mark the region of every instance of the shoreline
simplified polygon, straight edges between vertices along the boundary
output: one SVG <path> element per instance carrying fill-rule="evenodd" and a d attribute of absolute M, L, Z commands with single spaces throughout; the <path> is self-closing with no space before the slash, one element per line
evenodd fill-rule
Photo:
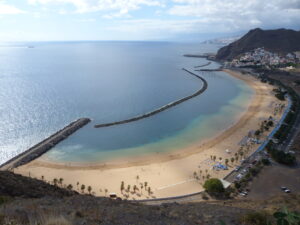
<path fill-rule="evenodd" d="M 59 164 L 48 163 L 38 159 L 16 169 L 15 172 L 24 175 L 30 175 L 39 178 L 42 176 L 47 180 L 51 182 L 53 178 L 63 177 L 66 183 L 71 183 L 75 188 L 77 182 L 87 185 L 91 185 L 96 195 L 103 196 L 105 190 L 116 193 L 123 198 L 135 200 L 141 199 L 169 197 L 198 192 L 203 189 L 201 185 L 205 179 L 200 177 L 200 180 L 193 178 L 193 172 L 201 170 L 204 175 L 209 175 L 212 177 L 223 178 L 233 170 L 239 163 L 231 164 L 227 170 L 216 171 L 211 168 L 217 162 L 210 160 L 212 155 L 217 155 L 220 162 L 227 157 L 232 157 L 238 150 L 239 146 L 238 142 L 247 135 L 250 130 L 254 130 L 258 128 L 258 122 L 270 115 L 273 109 L 269 106 L 271 102 L 277 102 L 275 97 L 270 94 L 273 87 L 261 83 L 250 75 L 243 75 L 233 71 L 227 70 L 223 71 L 246 82 L 252 87 L 255 92 L 250 102 L 246 111 L 239 117 L 237 122 L 220 134 L 203 144 L 197 143 L 195 145 L 181 149 L 168 155 L 156 154 L 143 160 L 135 158 L 136 162 L 125 159 L 117 161 L 113 164 L 91 165 L 87 166 Z M 140 185 L 136 178 L 139 177 L 139 181 L 146 181 L 153 191 L 153 195 L 149 196 L 144 193 L 140 196 L 136 194 L 132 196 L 120 191 L 120 184 L 123 180 L 126 185 L 130 184 Z M 250 149 L 249 155 L 255 150 L 258 145 L 254 145 L 254 149 Z M 225 152 L 225 149 L 230 149 L 231 153 Z"/>
<path fill-rule="evenodd" d="M 162 106 L 161 107 L 147 113 L 142 114 L 131 118 L 129 119 L 107 123 L 102 124 L 98 124 L 94 125 L 94 128 L 99 128 L 112 126 L 124 124 L 129 123 L 143 119 L 154 115 L 164 111 L 175 106 L 180 104 L 191 99 L 200 95 L 205 92 L 208 86 L 208 84 L 206 80 L 200 76 L 184 68 L 182 68 L 182 70 L 193 76 L 194 76 L 202 81 L 203 83 L 202 87 L 199 90 L 192 94 L 174 101 Z"/>
<path fill-rule="evenodd" d="M 250 118 L 256 110 L 254 109 L 250 109 L 251 105 L 251 103 L 255 98 L 257 94 L 254 88 L 249 84 L 248 84 L 255 92 L 251 100 L 249 100 L 246 111 L 238 115 L 234 123 L 216 133 L 213 137 L 202 140 L 182 149 L 175 150 L 168 152 L 163 152 L 146 154 L 141 156 L 129 157 L 118 157 L 118 159 L 110 159 L 106 161 L 98 162 L 54 162 L 50 160 L 38 158 L 33 164 L 35 166 L 39 166 L 60 169 L 65 169 L 69 170 L 76 169 L 86 170 L 93 169 L 111 169 L 132 167 L 139 166 L 143 166 L 154 163 L 161 163 L 166 162 L 170 160 L 175 160 L 184 158 L 194 154 L 200 153 L 208 149 L 213 147 L 220 142 L 227 138 L 240 127 L 244 125 L 249 118 Z M 242 80 L 246 83 L 250 81 L 244 77 L 246 75 L 238 75 L 234 73 L 232 74 L 223 69 L 223 71 L 238 79 Z M 253 113 L 249 114 L 250 110 L 253 112 Z M 197 149 L 195 152 L 195 147 Z M 156 157 L 159 155 L 159 158 Z"/>

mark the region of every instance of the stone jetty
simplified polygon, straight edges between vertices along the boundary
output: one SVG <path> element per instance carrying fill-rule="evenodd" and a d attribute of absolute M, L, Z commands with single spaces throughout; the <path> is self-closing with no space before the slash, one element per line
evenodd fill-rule
<path fill-rule="evenodd" d="M 129 119 L 113 122 L 110 123 L 98 124 L 93 127 L 98 128 L 105 127 L 123 124 L 128 123 L 142 119 L 149 117 L 168 109 L 177 105 L 181 103 L 197 96 L 201 94 L 207 89 L 208 85 L 206 80 L 200 76 L 184 68 L 182 69 L 189 74 L 194 76 L 202 81 L 203 85 L 202 86 L 198 91 L 191 95 L 185 97 L 173 102 L 167 104 L 150 112 L 143 114 L 137 116 Z"/>
<path fill-rule="evenodd" d="M 207 66 L 211 64 L 211 62 L 208 62 L 208 63 L 198 66 L 193 67 L 195 68 L 199 68 Z"/>
<path fill-rule="evenodd" d="M 0 166 L 0 170 L 10 170 L 19 166 L 26 164 L 35 159 L 39 157 L 43 154 L 45 153 L 57 144 L 62 141 L 82 127 L 89 123 L 91 120 L 88 118 L 81 118 L 71 123 L 65 127 L 39 143 L 30 148 L 24 152 L 16 156 Z"/>
<path fill-rule="evenodd" d="M 222 68 L 218 68 L 216 69 L 204 69 L 194 70 L 197 71 L 204 71 L 211 72 L 218 71 L 222 71 Z"/>

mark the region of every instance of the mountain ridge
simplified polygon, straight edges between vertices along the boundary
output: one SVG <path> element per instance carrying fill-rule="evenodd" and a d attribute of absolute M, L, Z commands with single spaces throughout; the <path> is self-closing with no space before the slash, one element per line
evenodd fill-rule
<path fill-rule="evenodd" d="M 300 31 L 290 30 L 292 29 L 286 29 L 282 28 L 274 30 L 262 30 L 261 28 L 257 28 L 251 30 L 246 34 L 238 40 L 230 44 L 219 49 L 216 56 L 216 59 L 222 61 L 231 60 L 239 55 L 257 48 L 264 47 L 266 50 L 282 54 L 286 54 L 290 52 L 300 51 Z"/>

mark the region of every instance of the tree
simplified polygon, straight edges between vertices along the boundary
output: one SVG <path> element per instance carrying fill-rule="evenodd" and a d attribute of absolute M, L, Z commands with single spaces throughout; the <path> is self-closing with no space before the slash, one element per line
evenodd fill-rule
<path fill-rule="evenodd" d="M 234 163 L 235 159 L 233 158 L 231 158 L 231 163 Z"/>
<path fill-rule="evenodd" d="M 103 190 L 105 191 L 105 197 L 107 195 L 108 189 Z"/>
<path fill-rule="evenodd" d="M 53 183 L 56 187 L 58 182 L 57 178 L 55 178 L 53 179 Z"/>
<path fill-rule="evenodd" d="M 92 187 L 90 186 L 88 186 L 88 191 L 90 195 L 91 193 Z"/>
<path fill-rule="evenodd" d="M 77 190 L 79 190 L 79 184 L 78 180 L 76 184 L 77 186 Z"/>
<path fill-rule="evenodd" d="M 228 165 L 229 161 L 229 159 L 225 159 L 225 164 Z"/>
<path fill-rule="evenodd" d="M 136 181 L 138 184 L 139 179 L 139 175 L 137 175 L 136 177 Z"/>
<path fill-rule="evenodd" d="M 132 186 L 128 185 L 127 188 L 127 192 L 130 192 L 130 187 Z"/>
<path fill-rule="evenodd" d="M 44 176 L 42 174 L 41 178 L 44 182 Z"/>
<path fill-rule="evenodd" d="M 194 178 L 198 175 L 197 174 L 195 171 L 193 174 Z"/>
<path fill-rule="evenodd" d="M 122 193 L 125 188 L 125 185 L 123 180 L 121 183 L 121 186 L 120 189 Z"/>
<path fill-rule="evenodd" d="M 223 184 L 222 183 L 219 179 L 215 178 L 212 178 L 206 181 L 205 182 L 203 186 L 207 192 L 212 193 L 223 193 L 225 189 L 224 188 Z"/>
<path fill-rule="evenodd" d="M 152 188 L 148 187 L 148 194 L 149 196 L 152 192 L 151 193 L 151 189 Z"/>
<path fill-rule="evenodd" d="M 85 187 L 84 183 L 83 185 L 82 183 L 81 188 L 82 193 L 84 193 Z"/>
<path fill-rule="evenodd" d="M 59 183 L 61 187 L 64 179 L 63 178 L 59 178 Z"/>
<path fill-rule="evenodd" d="M 67 189 L 72 190 L 73 188 L 72 184 L 69 184 L 67 187 Z"/>

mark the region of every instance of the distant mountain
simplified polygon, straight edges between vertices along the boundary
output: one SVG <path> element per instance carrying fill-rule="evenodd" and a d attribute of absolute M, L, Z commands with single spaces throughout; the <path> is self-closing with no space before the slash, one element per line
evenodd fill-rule
<path fill-rule="evenodd" d="M 209 40 L 207 40 L 201 43 L 205 44 L 212 44 L 223 45 L 227 45 L 241 38 L 240 37 L 240 36 L 236 37 L 232 37 L 224 38 L 220 38 Z"/>
<path fill-rule="evenodd" d="M 238 40 L 220 49 L 217 54 L 216 57 L 217 60 L 231 60 L 241 54 L 252 50 L 257 48 L 262 47 L 269 51 L 279 53 L 285 53 L 297 51 L 300 51 L 300 31 L 296 31 L 287 29 L 267 30 L 263 30 L 258 28 L 249 31 L 248 33 Z"/>

